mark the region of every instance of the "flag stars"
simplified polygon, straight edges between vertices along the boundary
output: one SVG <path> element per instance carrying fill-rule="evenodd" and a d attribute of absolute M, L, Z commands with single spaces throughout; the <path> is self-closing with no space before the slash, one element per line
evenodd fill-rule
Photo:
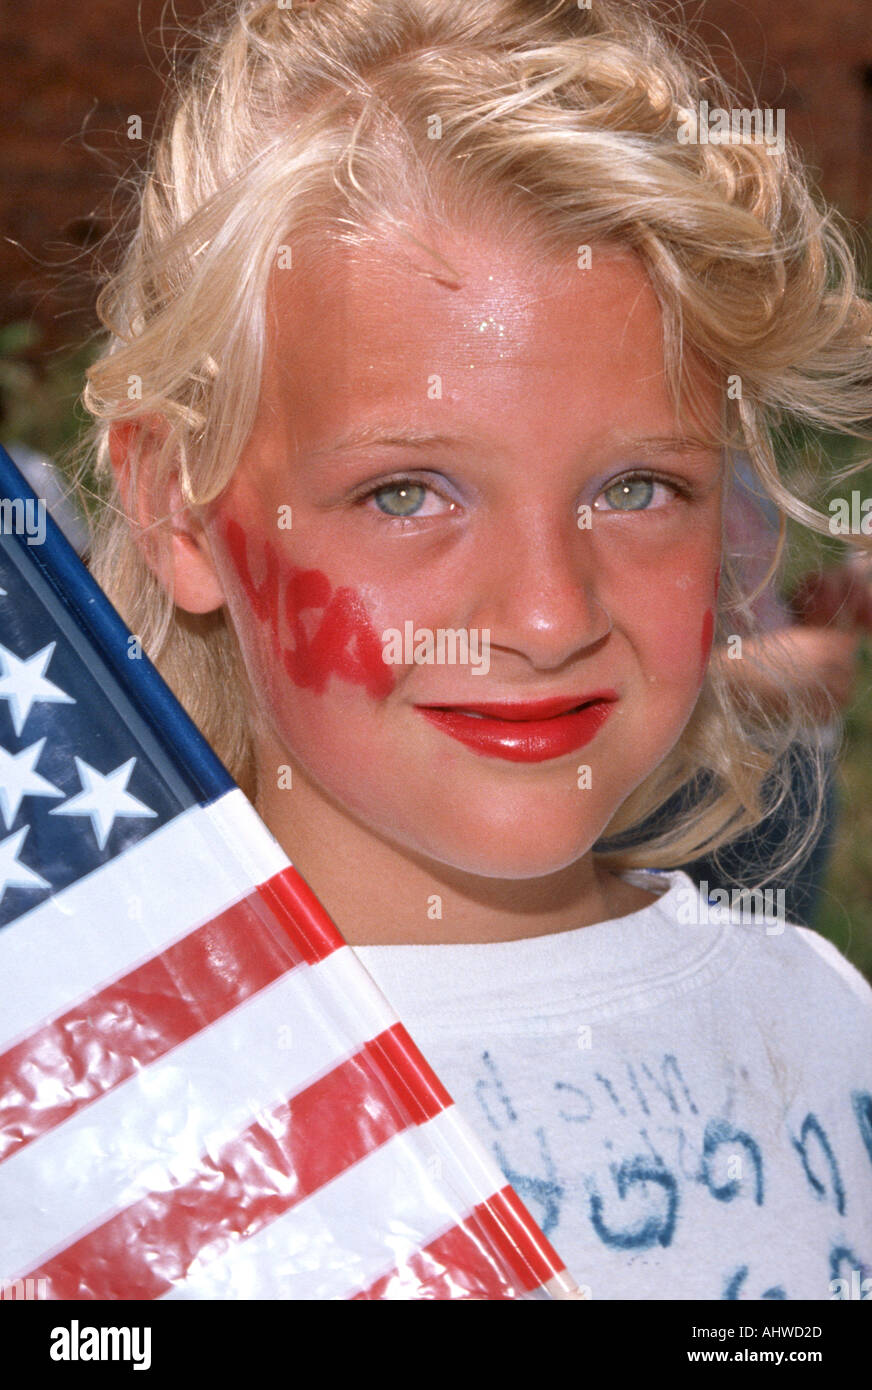
<path fill-rule="evenodd" d="M 0 842 L 0 902 L 8 888 L 47 889 L 51 887 L 50 883 L 18 860 L 18 855 L 25 837 L 29 833 L 30 826 L 24 826 Z"/>
<path fill-rule="evenodd" d="M 0 665 L 2 672 L 0 679 L 0 698 L 10 701 L 10 710 L 16 735 L 20 735 L 34 702 L 75 703 L 74 699 L 46 678 L 44 674 L 54 652 L 56 642 L 52 642 L 33 656 L 22 660 L 0 643 Z"/>
<path fill-rule="evenodd" d="M 104 849 L 116 817 L 154 817 L 158 813 L 125 791 L 137 759 L 133 757 L 111 772 L 104 775 L 76 755 L 75 761 L 83 791 L 69 799 L 62 806 L 51 808 L 50 815 L 90 816 L 99 849 Z"/>
<path fill-rule="evenodd" d="M 63 797 L 65 793 L 35 771 L 35 766 L 41 755 L 47 739 L 43 738 L 14 755 L 0 745 L 0 811 L 7 826 L 12 826 L 22 800 L 26 796 Z"/>

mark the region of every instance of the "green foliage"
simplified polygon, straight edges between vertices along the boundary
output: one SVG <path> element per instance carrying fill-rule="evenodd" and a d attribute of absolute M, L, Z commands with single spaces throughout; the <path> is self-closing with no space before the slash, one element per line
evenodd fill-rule
<path fill-rule="evenodd" d="M 13 322 L 0 328 L 0 434 L 4 443 L 18 441 L 57 460 L 80 435 L 88 418 L 78 401 L 85 383 L 85 371 L 96 355 L 96 349 L 90 344 L 50 355 L 38 367 L 34 361 L 42 336 L 40 330 L 31 323 Z"/>
<path fill-rule="evenodd" d="M 856 696 L 845 718 L 845 740 L 840 759 L 838 781 L 839 817 L 834 848 L 827 875 L 820 912 L 815 926 L 839 948 L 857 968 L 872 981 L 872 652 L 868 638 L 861 650 Z"/>

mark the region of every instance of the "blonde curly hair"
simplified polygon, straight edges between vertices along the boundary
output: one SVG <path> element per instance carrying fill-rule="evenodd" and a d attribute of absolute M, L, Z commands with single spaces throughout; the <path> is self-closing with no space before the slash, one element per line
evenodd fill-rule
<path fill-rule="evenodd" d="M 247 711 L 252 694 L 226 611 L 197 615 L 178 610 L 146 561 L 137 522 L 126 513 L 109 458 L 108 429 L 117 422 L 155 416 L 166 422 L 165 440 L 151 466 L 158 481 L 176 470 L 185 502 L 205 506 L 227 486 L 253 425 L 259 400 L 270 276 L 282 246 L 357 246 L 392 232 L 420 246 L 420 230 L 501 216 L 543 256 L 595 240 L 631 250 L 641 259 L 663 309 L 665 362 L 674 399 L 692 410 L 683 363 L 688 345 L 726 382 L 740 376 L 740 398 L 724 395 L 723 442 L 727 464 L 741 450 L 784 517 L 825 532 L 828 521 L 790 487 L 773 442 L 785 423 L 869 438 L 872 309 L 859 291 L 855 255 L 835 213 L 817 203 L 795 149 L 776 150 L 754 140 L 693 144 L 678 137 L 702 99 L 729 111 L 737 103 L 698 41 L 631 0 L 559 0 L 323 0 L 298 6 L 235 0 L 209 9 L 192 63 L 178 64 L 146 170 L 139 176 L 135 228 L 97 302 L 109 341 L 90 371 L 83 400 L 95 419 L 79 475 L 97 476 L 101 505 L 93 527 L 91 569 L 174 691 L 252 801 L 258 791 Z M 679 788 L 706 774 L 706 794 L 659 831 L 606 856 L 615 868 L 672 866 L 723 846 L 790 793 L 785 754 L 798 738 L 814 744 L 799 707 L 788 724 L 735 693 L 714 662 L 691 720 L 674 750 L 617 811 L 609 835 L 638 829 Z M 716 634 L 754 633 L 751 606 L 725 553 Z M 799 860 L 814 825 L 784 847 L 784 867 Z"/>

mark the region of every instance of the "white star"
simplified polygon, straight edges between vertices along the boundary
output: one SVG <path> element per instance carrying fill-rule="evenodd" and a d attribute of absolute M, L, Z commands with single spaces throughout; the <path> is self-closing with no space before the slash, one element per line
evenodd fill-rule
<path fill-rule="evenodd" d="M 59 807 L 51 808 L 50 814 L 73 815 L 86 815 L 90 817 L 100 850 L 104 848 L 116 817 L 157 816 L 156 812 L 125 791 L 137 759 L 133 757 L 105 776 L 76 755 L 75 762 L 84 790 Z"/>
<path fill-rule="evenodd" d="M 30 826 L 24 826 L 0 842 L 0 902 L 8 887 L 49 888 L 50 884 L 39 875 L 18 861 L 17 855 L 25 836 L 29 833 Z"/>
<path fill-rule="evenodd" d="M 18 658 L 6 648 L 0 645 L 0 662 L 4 673 L 0 679 L 0 698 L 9 699 L 16 736 L 20 735 L 33 703 L 39 701 L 69 703 L 75 703 L 74 699 L 44 677 L 44 672 L 52 656 L 57 643 L 53 642 L 33 656 L 24 660 Z"/>
<path fill-rule="evenodd" d="M 35 771 L 35 766 L 41 755 L 46 739 L 42 738 L 36 743 L 14 755 L 0 745 L 0 810 L 6 823 L 11 826 L 24 796 L 46 796 L 63 797 L 64 793 Z"/>

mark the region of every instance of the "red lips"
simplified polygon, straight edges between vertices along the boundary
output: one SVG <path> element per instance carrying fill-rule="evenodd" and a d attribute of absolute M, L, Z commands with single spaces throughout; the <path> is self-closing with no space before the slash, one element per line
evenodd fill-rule
<path fill-rule="evenodd" d="M 517 762 L 539 762 L 563 756 L 584 746 L 591 741 L 608 717 L 618 697 L 616 691 L 608 690 L 589 694 L 524 702 L 494 702 L 452 706 L 417 706 L 420 713 L 443 732 L 477 753 Z"/>

